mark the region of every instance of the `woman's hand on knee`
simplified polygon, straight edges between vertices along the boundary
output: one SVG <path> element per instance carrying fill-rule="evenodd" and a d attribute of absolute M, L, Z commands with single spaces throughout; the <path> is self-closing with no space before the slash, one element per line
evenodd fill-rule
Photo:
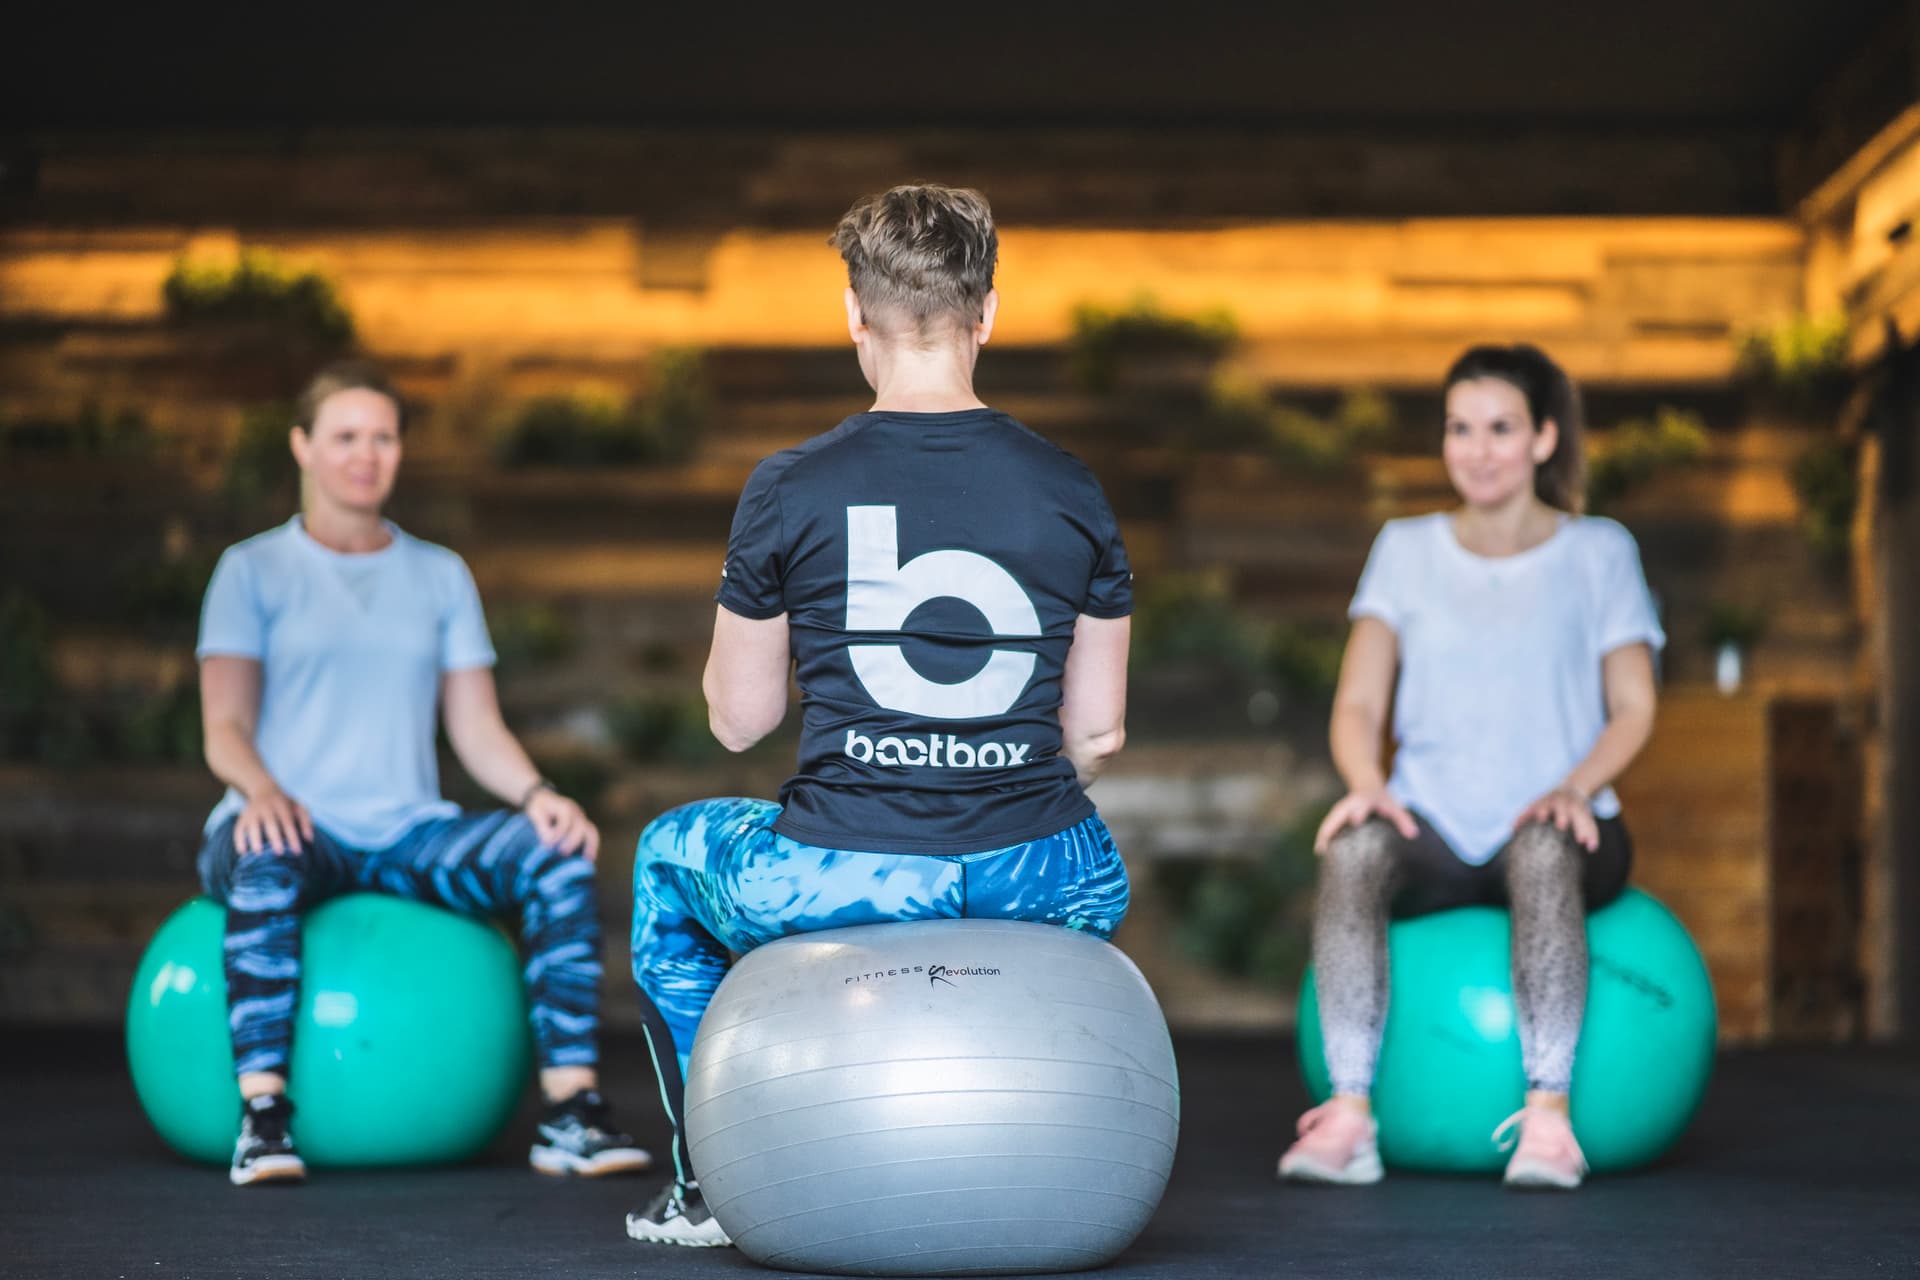
<path fill-rule="evenodd" d="M 270 851 L 276 854 L 290 854 L 302 852 L 302 838 L 310 842 L 314 837 L 314 827 L 305 807 L 278 789 L 262 790 L 248 799 L 248 803 L 236 819 L 234 837 L 235 850 L 243 854 Z"/>
<path fill-rule="evenodd" d="M 1357 827 L 1375 815 L 1388 820 L 1405 839 L 1412 840 L 1418 835 L 1417 825 L 1410 812 L 1382 786 L 1371 790 L 1351 792 L 1334 805 L 1318 829 L 1315 840 L 1315 853 L 1322 855 L 1327 853 L 1334 838 L 1347 827 Z"/>
<path fill-rule="evenodd" d="M 1599 842 L 1597 822 L 1592 810 L 1590 798 L 1573 786 L 1563 784 L 1532 802 L 1516 819 L 1513 828 L 1517 832 L 1533 821 L 1550 825 L 1564 832 L 1569 832 L 1580 846 L 1589 852 L 1597 850 Z"/>
<path fill-rule="evenodd" d="M 551 790 L 543 789 L 535 792 L 524 807 L 525 814 L 533 824 L 542 844 L 553 847 L 566 854 L 579 853 L 590 861 L 596 861 L 600 838 L 597 828 L 576 802 Z"/>

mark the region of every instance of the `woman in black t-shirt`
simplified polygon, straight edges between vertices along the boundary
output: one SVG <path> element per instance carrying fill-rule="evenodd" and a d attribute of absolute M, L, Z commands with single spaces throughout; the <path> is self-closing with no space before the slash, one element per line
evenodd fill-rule
<path fill-rule="evenodd" d="M 696 802 L 662 815 L 642 835 L 636 860 L 632 958 L 648 1035 L 675 1130 L 676 1181 L 627 1226 L 635 1239 L 695 1245 L 728 1243 L 702 1202 L 680 1135 L 682 1076 L 699 1020 L 735 953 L 788 934 L 867 923 L 976 916 L 1049 922 L 1109 937 L 1127 909 L 1126 868 L 1084 790 L 1122 745 L 1131 581 L 1121 537 L 1099 484 L 1082 464 L 975 396 L 972 368 L 994 325 L 997 240 L 986 201 L 974 191 L 911 185 L 859 201 L 832 237 L 849 268 L 848 328 L 875 404 L 823 435 L 762 461 L 747 484 L 734 518 L 704 685 L 714 735 L 735 752 L 759 742 L 785 718 L 791 670 L 804 704 L 798 766 L 776 802 L 738 798 Z"/>

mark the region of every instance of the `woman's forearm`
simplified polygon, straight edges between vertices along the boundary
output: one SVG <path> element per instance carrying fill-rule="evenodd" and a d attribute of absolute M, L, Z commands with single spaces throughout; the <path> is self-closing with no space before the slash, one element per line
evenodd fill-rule
<path fill-rule="evenodd" d="M 491 724 L 466 727 L 463 732 L 454 733 L 450 725 L 449 739 L 460 762 L 472 778 L 489 792 L 508 804 L 517 807 L 524 804 L 530 791 L 540 780 L 539 772 L 522 745 L 502 721 L 497 719 Z"/>
<path fill-rule="evenodd" d="M 207 764 L 217 778 L 250 799 L 279 789 L 279 785 L 260 756 L 250 734 L 242 726 L 226 721 L 216 721 L 206 725 L 204 755 Z"/>
<path fill-rule="evenodd" d="M 1625 770 L 1651 737 L 1655 714 L 1651 708 L 1637 708 L 1613 715 L 1588 756 L 1567 775 L 1564 783 L 1589 798 L 1610 785 Z"/>
<path fill-rule="evenodd" d="M 1123 727 L 1116 727 L 1102 732 L 1064 737 L 1062 751 L 1075 768 L 1077 779 L 1083 788 L 1092 783 L 1124 746 L 1125 734 Z"/>
<path fill-rule="evenodd" d="M 1336 705 L 1330 724 L 1330 749 L 1336 769 L 1350 792 L 1363 793 L 1379 789 L 1386 782 L 1381 763 L 1381 725 L 1379 719 L 1363 707 Z"/>

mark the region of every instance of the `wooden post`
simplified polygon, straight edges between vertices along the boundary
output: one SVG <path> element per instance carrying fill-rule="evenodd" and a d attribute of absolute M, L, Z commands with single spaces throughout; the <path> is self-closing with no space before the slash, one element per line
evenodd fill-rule
<path fill-rule="evenodd" d="M 1885 379 L 1870 409 L 1866 424 L 1879 443 L 1874 550 L 1881 607 L 1882 668 L 1878 700 L 1883 746 L 1880 758 L 1878 839 L 1891 877 L 1889 888 L 1893 931 L 1894 1031 L 1903 1038 L 1920 1038 L 1920 499 L 1920 342 L 1907 344 L 1892 321 L 1887 322 Z"/>

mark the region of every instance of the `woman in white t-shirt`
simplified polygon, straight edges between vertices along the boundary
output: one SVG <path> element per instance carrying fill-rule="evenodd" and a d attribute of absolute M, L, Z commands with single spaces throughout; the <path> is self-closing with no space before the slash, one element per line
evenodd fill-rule
<path fill-rule="evenodd" d="M 1376 540 L 1349 611 L 1353 626 L 1343 661 L 1330 730 L 1332 755 L 1348 790 L 1320 826 L 1316 848 L 1323 855 L 1313 935 L 1317 995 L 1334 1097 L 1302 1116 L 1297 1140 L 1280 1160 L 1281 1177 L 1327 1183 L 1370 1183 L 1382 1176 L 1368 1096 L 1388 1008 L 1387 920 L 1476 903 L 1508 904 L 1512 914 L 1514 986 L 1528 1090 L 1506 1179 L 1510 1185 L 1576 1187 L 1587 1169 L 1569 1121 L 1568 1096 L 1586 994 L 1585 914 L 1618 896 L 1626 882 L 1632 851 L 1610 784 L 1642 748 L 1652 729 L 1656 704 L 1653 652 L 1665 643 L 1630 533 L 1611 520 L 1581 515 L 1584 471 L 1578 393 L 1563 371 L 1537 347 L 1471 348 L 1447 373 L 1443 458 L 1462 505 L 1450 512 L 1388 522 Z M 1395 747 L 1391 776 L 1383 770 L 1380 746 L 1389 706 Z"/>

